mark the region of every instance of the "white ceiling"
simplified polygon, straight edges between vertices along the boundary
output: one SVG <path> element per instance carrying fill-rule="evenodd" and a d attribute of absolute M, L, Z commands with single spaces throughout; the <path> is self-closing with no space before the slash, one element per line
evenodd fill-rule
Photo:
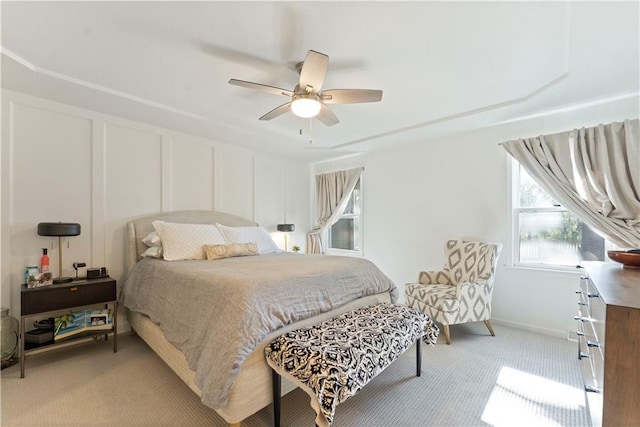
<path fill-rule="evenodd" d="M 639 2 L 154 2 L 2 2 L 2 87 L 95 110 L 298 159 L 315 160 L 356 152 L 389 148 L 522 117 L 617 97 L 633 96 L 640 91 Z M 329 128 L 314 120 L 309 144 L 310 120 L 288 115 L 264 122 L 257 119 L 288 99 L 227 84 L 233 78 L 293 89 L 298 78 L 294 65 L 311 49 L 330 55 L 329 70 L 323 89 L 350 88 L 383 89 L 382 103 L 331 105 L 341 123 Z"/>

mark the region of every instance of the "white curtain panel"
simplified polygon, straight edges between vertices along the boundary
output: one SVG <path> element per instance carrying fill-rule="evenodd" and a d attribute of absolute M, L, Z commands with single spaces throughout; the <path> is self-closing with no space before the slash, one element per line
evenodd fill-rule
<path fill-rule="evenodd" d="M 316 254 L 324 253 L 324 243 L 322 240 L 325 230 L 336 222 L 347 204 L 349 197 L 362 173 L 363 167 L 318 175 L 316 175 L 316 200 L 318 225 L 307 234 L 307 253 Z"/>
<path fill-rule="evenodd" d="M 515 158 L 536 182 L 556 200 L 609 240 L 619 246 L 640 248 L 640 148 L 639 119 L 634 119 L 554 134 L 509 141 L 501 144 L 509 154 Z"/>

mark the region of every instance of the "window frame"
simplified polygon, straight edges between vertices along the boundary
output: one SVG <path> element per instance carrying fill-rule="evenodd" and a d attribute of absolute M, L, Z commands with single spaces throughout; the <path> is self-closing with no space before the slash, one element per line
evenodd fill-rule
<path fill-rule="evenodd" d="M 513 157 L 508 156 L 507 173 L 509 179 L 508 184 L 508 193 L 510 196 L 508 202 L 509 216 L 509 228 L 511 245 L 510 258 L 509 263 L 511 267 L 516 268 L 563 272 L 576 272 L 575 266 L 545 263 L 523 262 L 520 261 L 520 213 L 542 213 L 565 212 L 571 212 L 570 210 L 560 205 L 556 205 L 548 207 L 519 207 L 520 193 L 520 164 Z M 605 254 L 604 262 L 610 261 L 606 255 L 606 251 L 615 247 L 607 240 L 603 238 Z"/>
<path fill-rule="evenodd" d="M 364 208 L 364 178 L 363 180 L 364 173 L 361 173 L 359 178 L 360 194 L 360 200 L 359 202 L 360 214 L 344 214 L 344 209 L 343 212 L 338 219 L 345 218 L 354 218 L 359 217 L 360 226 L 360 230 L 357 241 L 354 241 L 354 246 L 359 247 L 359 249 L 350 250 L 346 249 L 334 248 L 330 247 L 331 241 L 331 237 L 330 239 L 332 225 L 326 228 L 323 238 L 327 245 L 325 252 L 327 254 L 333 255 L 352 256 L 362 257 L 364 253 L 364 222 L 363 218 Z M 353 189 L 349 196 L 350 198 L 353 193 Z"/>

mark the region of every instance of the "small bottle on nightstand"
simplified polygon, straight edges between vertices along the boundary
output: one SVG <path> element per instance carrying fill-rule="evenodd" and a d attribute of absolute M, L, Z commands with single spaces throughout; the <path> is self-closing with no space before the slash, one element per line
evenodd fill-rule
<path fill-rule="evenodd" d="M 41 273 L 46 273 L 50 271 L 49 266 L 49 262 L 50 260 L 48 254 L 48 249 L 46 248 L 42 248 L 43 254 L 41 258 Z"/>

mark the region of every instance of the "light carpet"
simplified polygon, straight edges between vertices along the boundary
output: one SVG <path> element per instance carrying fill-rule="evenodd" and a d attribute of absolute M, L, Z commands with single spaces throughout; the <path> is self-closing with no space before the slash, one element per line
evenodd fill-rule
<path fill-rule="evenodd" d="M 337 427 L 446 426 L 589 426 L 575 344 L 566 340 L 495 324 L 496 337 L 489 337 L 483 323 L 451 326 L 452 344 L 447 346 L 442 338 L 435 347 L 423 347 L 422 377 L 415 377 L 415 351 L 413 347 L 351 399 L 338 406 L 334 423 Z M 114 355 L 110 342 L 94 342 L 28 357 L 26 364 L 26 378 L 21 379 L 18 364 L 1 371 L 1 426 L 226 426 L 225 422 L 212 410 L 201 404 L 198 397 L 135 335 L 119 335 L 119 351 Z M 304 392 L 296 390 L 283 397 L 282 406 L 282 426 L 313 427 L 315 415 Z M 243 427 L 262 427 L 272 425 L 272 411 L 269 406 L 242 422 Z"/>

